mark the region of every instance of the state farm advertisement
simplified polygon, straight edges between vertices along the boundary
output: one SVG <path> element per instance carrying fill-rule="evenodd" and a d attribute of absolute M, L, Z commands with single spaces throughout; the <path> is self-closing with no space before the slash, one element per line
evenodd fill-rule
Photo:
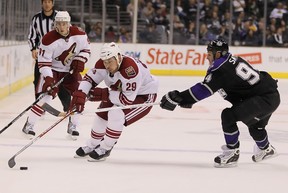
<path fill-rule="evenodd" d="M 170 70 L 206 71 L 208 67 L 208 62 L 206 58 L 207 57 L 206 46 L 171 45 L 149 44 L 119 44 L 119 45 L 123 52 L 123 54 L 138 58 L 143 62 L 147 64 L 151 70 Z M 284 48 L 240 47 L 230 47 L 230 52 L 234 55 L 240 56 L 247 60 L 256 68 L 260 70 L 265 70 L 269 72 L 278 73 L 288 73 L 288 49 Z M 94 66 L 97 59 L 99 59 L 99 55 L 102 44 L 92 44 L 92 56 L 90 59 L 90 63 L 92 62 Z"/>

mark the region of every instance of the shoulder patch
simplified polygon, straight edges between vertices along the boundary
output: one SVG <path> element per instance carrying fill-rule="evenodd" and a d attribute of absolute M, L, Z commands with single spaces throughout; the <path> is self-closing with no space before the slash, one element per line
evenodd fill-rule
<path fill-rule="evenodd" d="M 134 68 L 132 67 L 134 66 L 130 66 L 126 68 L 125 71 L 125 72 L 128 77 L 132 77 L 136 76 L 136 72 Z"/>
<path fill-rule="evenodd" d="M 132 58 L 128 57 L 123 57 L 123 58 L 120 69 L 119 70 L 121 74 L 123 77 L 128 79 L 133 78 L 136 76 L 137 76 L 139 69 L 136 63 Z"/>

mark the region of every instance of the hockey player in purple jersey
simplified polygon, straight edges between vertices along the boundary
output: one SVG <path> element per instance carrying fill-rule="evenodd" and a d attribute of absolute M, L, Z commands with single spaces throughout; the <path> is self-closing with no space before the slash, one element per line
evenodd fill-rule
<path fill-rule="evenodd" d="M 172 111 L 178 106 L 185 108 L 192 108 L 193 104 L 208 97 L 217 92 L 226 100 L 232 104 L 232 107 L 223 109 L 221 116 L 222 122 L 222 127 L 226 144 L 222 146 L 223 153 L 214 159 L 215 167 L 229 167 L 236 166 L 239 158 L 240 153 L 239 130 L 236 123 L 240 121 L 247 125 L 250 134 L 255 142 L 254 152 L 252 159 L 255 163 L 277 155 L 275 148 L 269 143 L 266 127 L 272 114 L 280 104 L 280 96 L 277 87 L 277 81 L 272 78 L 267 72 L 255 70 L 244 58 L 233 56 L 229 51 L 228 45 L 224 40 L 218 39 L 209 43 L 207 49 L 208 54 L 207 58 L 210 64 L 205 77 L 203 81 L 196 84 L 190 88 L 181 92 L 175 90 L 169 92 L 163 96 L 160 104 L 161 108 Z"/>

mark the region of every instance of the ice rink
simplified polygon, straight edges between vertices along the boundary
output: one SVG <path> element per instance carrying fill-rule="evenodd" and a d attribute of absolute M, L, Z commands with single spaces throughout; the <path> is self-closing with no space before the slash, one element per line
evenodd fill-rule
<path fill-rule="evenodd" d="M 267 128 L 271 144 L 278 150 L 279 156 L 275 158 L 259 163 L 254 163 L 251 159 L 254 143 L 249 135 L 248 130 L 242 123 L 237 124 L 240 129 L 241 153 L 237 168 L 214 168 L 213 163 L 214 157 L 221 153 L 221 147 L 224 143 L 224 138 L 222 133 L 220 116 L 222 109 L 231 105 L 222 99 L 218 93 L 196 104 L 190 110 L 178 108 L 173 112 L 163 110 L 158 106 L 154 106 L 150 114 L 134 124 L 125 128 L 119 141 L 106 161 L 92 163 L 84 159 L 77 159 L 73 158 L 76 148 L 84 145 L 90 134 L 90 127 L 94 118 L 93 110 L 99 104 L 87 102 L 85 112 L 81 118 L 80 136 L 77 141 L 68 140 L 66 132 L 68 120 L 65 120 L 15 158 L 16 166 L 11 169 L 7 163 L 10 158 L 30 141 L 23 136 L 21 130 L 27 117 L 28 113 L 23 116 L 0 135 L 0 193 L 7 193 L 142 193 L 226 193 L 230 192 L 237 193 L 288 193 L 288 163 L 288 80 L 279 79 L 279 88 L 282 100 L 279 107 L 272 117 Z M 4 127 L 20 113 L 35 101 L 32 84 L 0 101 L 0 130 Z M 167 92 L 174 89 L 183 90 L 202 80 L 202 77 L 169 77 L 159 76 L 160 86 L 158 100 Z M 48 128 L 60 118 L 47 114 L 35 126 L 36 136 Z M 52 105 L 58 109 L 62 109 L 58 98 L 53 101 Z M 19 170 L 19 166 L 27 166 L 28 170 Z"/>

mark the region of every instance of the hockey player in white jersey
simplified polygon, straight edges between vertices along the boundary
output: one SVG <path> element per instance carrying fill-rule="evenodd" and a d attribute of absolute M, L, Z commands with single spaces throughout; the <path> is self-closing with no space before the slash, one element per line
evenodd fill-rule
<path fill-rule="evenodd" d="M 78 90 L 74 92 L 70 108 L 74 107 L 79 113 L 83 111 L 86 97 L 91 101 L 101 101 L 101 102 L 98 108 L 106 108 L 110 107 L 136 104 L 151 103 L 155 102 L 157 96 L 158 86 L 158 81 L 150 72 L 146 65 L 138 60 L 128 56 L 122 55 L 119 46 L 113 42 L 104 44 L 101 49 L 100 58 L 96 63 L 94 68 L 90 69 L 84 77 L 79 86 Z M 89 161 L 95 161 L 102 160 L 109 156 L 112 149 L 116 143 L 120 136 L 124 127 L 130 125 L 148 114 L 152 108 L 152 106 L 147 106 L 145 107 L 141 107 L 129 109 L 116 109 L 105 112 L 97 112 L 91 131 L 91 136 L 86 145 L 77 149 L 75 157 L 83 157 L 89 155 Z M 105 88 L 101 88 L 97 85 L 104 81 L 107 87 Z"/>
<path fill-rule="evenodd" d="M 86 34 L 83 30 L 75 26 L 71 26 L 69 13 L 65 11 L 59 11 L 55 17 L 55 24 L 54 22 L 55 29 L 47 33 L 42 39 L 39 49 L 38 58 L 38 62 L 40 73 L 41 73 L 39 82 L 36 89 L 37 93 L 48 92 L 48 95 L 44 96 L 39 102 L 39 103 L 33 106 L 30 111 L 26 122 L 22 130 L 26 134 L 31 138 L 35 136 L 34 125 L 44 112 L 41 106 L 45 102 L 49 104 L 56 96 L 58 91 L 58 87 L 52 88 L 56 83 L 64 77 L 65 77 L 61 84 L 71 95 L 77 89 L 82 78 L 80 73 L 84 70 L 85 65 L 90 55 L 90 43 Z M 79 115 L 73 115 L 69 118 L 69 122 L 67 131 L 75 140 L 80 133 L 77 130 Z"/>

